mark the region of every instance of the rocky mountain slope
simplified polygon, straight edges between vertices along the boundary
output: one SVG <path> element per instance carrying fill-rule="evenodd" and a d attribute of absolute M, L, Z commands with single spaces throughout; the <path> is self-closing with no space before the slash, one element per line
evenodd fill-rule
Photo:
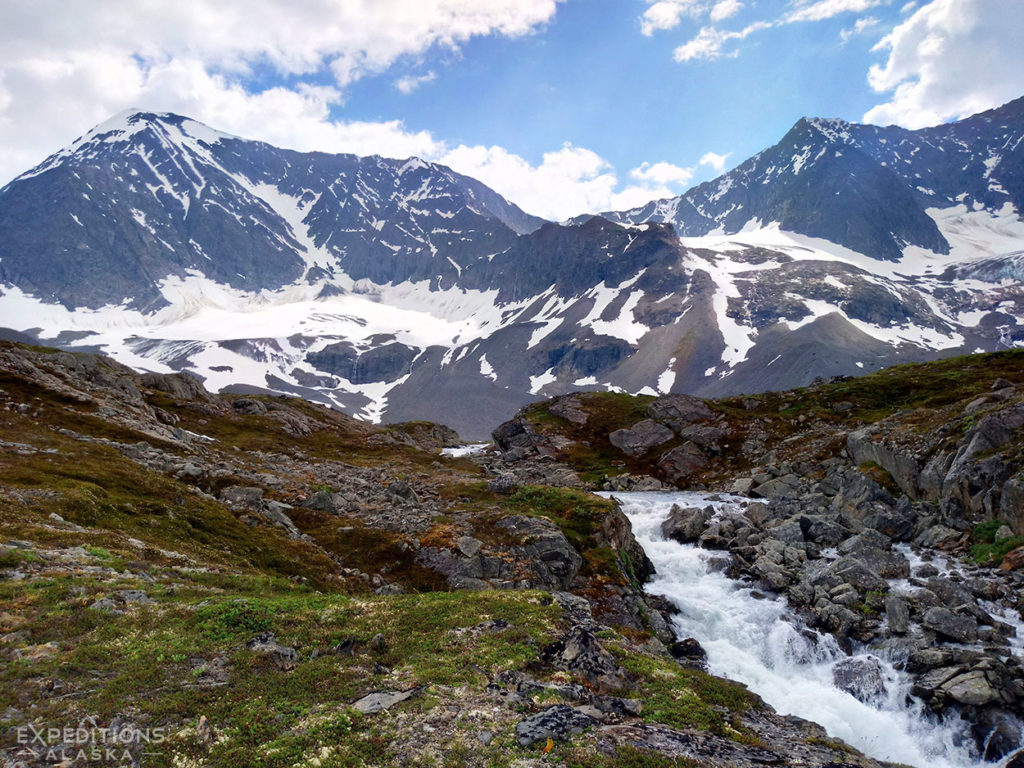
<path fill-rule="evenodd" d="M 597 393 L 568 395 L 528 407 L 493 433 L 508 462 L 570 467 L 585 482 L 611 490 L 650 489 L 672 486 L 727 491 L 754 498 L 740 515 L 715 515 L 711 508 L 676 508 L 661 528 L 666 536 L 723 552 L 721 567 L 769 592 L 781 593 L 810 626 L 833 634 L 841 643 L 865 645 L 895 660 L 915 679 L 913 692 L 942 717 L 963 717 L 972 723 L 979 750 L 988 760 L 1009 754 L 1020 745 L 1020 724 L 1024 711 L 1024 672 L 1019 657 L 1024 556 L 1024 354 L 1015 351 L 898 367 L 859 378 L 828 381 L 792 391 L 706 401 L 683 395 L 641 398 Z M 862 692 L 878 689 L 878 669 L 859 668 L 850 672 L 848 685 Z"/>
<path fill-rule="evenodd" d="M 175 114 L 127 113 L 105 123 L 0 190 L 0 324 L 49 345 L 105 352 L 136 368 L 158 372 L 191 371 L 215 391 L 296 394 L 372 420 L 431 419 L 475 438 L 531 400 L 581 389 L 716 396 L 803 386 L 817 376 L 861 374 L 903 361 L 1006 348 L 1024 341 L 1021 278 L 1024 100 L 956 123 L 915 132 L 815 119 L 801 120 L 779 144 L 686 195 L 631 211 L 554 225 L 530 216 L 482 185 L 435 163 L 293 152 L 223 134 Z"/>
<path fill-rule="evenodd" d="M 778 716 L 743 687 L 706 674 L 686 643 L 677 644 L 659 602 L 639 591 L 651 568 L 616 504 L 570 487 L 580 480 L 566 469 L 443 456 L 439 450 L 455 437 L 450 430 L 421 422 L 379 428 L 297 398 L 214 395 L 186 374 L 139 374 L 107 358 L 2 342 L 0 346 L 0 673 L 0 753 L 6 765 L 42 766 L 101 750 L 108 760 L 143 765 L 270 766 L 434 765 L 601 766 L 737 765 L 878 766 L 808 722 Z M 563 486 L 537 485 L 547 477 Z"/>

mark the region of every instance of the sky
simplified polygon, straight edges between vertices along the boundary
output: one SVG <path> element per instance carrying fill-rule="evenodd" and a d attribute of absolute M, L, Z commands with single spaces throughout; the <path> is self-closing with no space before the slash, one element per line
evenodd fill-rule
<path fill-rule="evenodd" d="M 3 0 L 0 4 L 0 184 L 4 184 L 112 115 L 130 108 L 183 114 L 226 132 L 298 150 L 423 157 L 479 179 L 530 213 L 558 220 L 582 213 L 624 209 L 676 194 L 716 176 L 778 141 L 801 116 L 817 116 L 917 128 L 963 117 L 1024 95 L 1024 0 L 363 0 L 89 0 Z"/>

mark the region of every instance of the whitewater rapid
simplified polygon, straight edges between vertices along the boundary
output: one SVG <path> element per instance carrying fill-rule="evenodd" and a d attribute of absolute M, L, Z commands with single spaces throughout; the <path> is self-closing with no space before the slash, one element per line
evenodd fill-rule
<path fill-rule="evenodd" d="M 695 637 L 707 653 L 711 673 L 744 683 L 781 714 L 793 714 L 820 724 L 830 733 L 876 759 L 897 762 L 921 768 L 963 768 L 994 765 L 980 761 L 964 721 L 940 723 L 926 711 L 922 703 L 909 695 L 910 681 L 884 654 L 855 649 L 854 656 L 874 656 L 881 663 L 886 692 L 867 705 L 833 684 L 833 667 L 846 657 L 832 637 L 811 631 L 789 609 L 784 599 L 763 595 L 709 567 L 709 561 L 722 554 L 664 539 L 659 526 L 669 515 L 673 504 L 705 507 L 711 503 L 719 511 L 740 512 L 739 500 L 710 501 L 705 494 L 679 492 L 621 493 L 603 493 L 618 499 L 633 526 L 634 534 L 658 570 L 645 590 L 669 598 L 681 611 L 673 620 L 679 638 Z"/>

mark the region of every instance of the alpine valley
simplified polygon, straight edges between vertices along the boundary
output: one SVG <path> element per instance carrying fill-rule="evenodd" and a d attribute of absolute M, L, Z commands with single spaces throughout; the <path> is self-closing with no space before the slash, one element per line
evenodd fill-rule
<path fill-rule="evenodd" d="M 195 373 L 212 392 L 295 394 L 379 422 L 425 419 L 450 425 L 466 438 L 480 437 L 528 402 L 581 389 L 713 397 L 805 386 L 816 378 L 867 373 L 897 363 L 1024 345 L 1024 98 L 961 121 L 916 131 L 803 118 L 776 144 L 711 182 L 637 209 L 552 223 L 530 215 L 479 182 L 431 162 L 290 151 L 230 136 L 178 115 L 128 111 L 102 124 L 0 190 L 0 324 L 11 339 L 106 354 L 139 370 Z"/>

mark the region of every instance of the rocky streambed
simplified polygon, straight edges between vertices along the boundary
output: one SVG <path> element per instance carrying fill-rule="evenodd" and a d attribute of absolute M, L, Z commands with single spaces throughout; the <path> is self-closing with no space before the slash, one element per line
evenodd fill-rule
<path fill-rule="evenodd" d="M 1019 594 L 1024 579 L 1017 573 L 970 567 L 933 546 L 934 525 L 913 523 L 897 531 L 875 520 L 853 520 L 849 516 L 781 502 L 692 493 L 615 493 L 657 572 L 647 592 L 665 595 L 678 611 L 672 621 L 680 638 L 694 638 L 706 654 L 711 672 L 746 684 L 778 711 L 818 722 L 829 732 L 877 759 L 919 766 L 1023 765 L 1021 707 L 1024 698 L 1024 669 L 1021 664 L 1022 630 Z"/>

